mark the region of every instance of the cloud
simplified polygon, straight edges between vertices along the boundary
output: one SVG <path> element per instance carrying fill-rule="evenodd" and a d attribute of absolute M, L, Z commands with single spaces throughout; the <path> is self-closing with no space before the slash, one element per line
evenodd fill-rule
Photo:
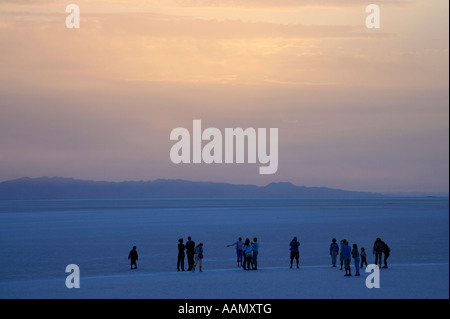
<path fill-rule="evenodd" d="M 179 37 L 214 38 L 218 39 L 225 38 L 231 39 L 240 38 L 325 38 L 386 37 L 390 35 L 381 32 L 374 34 L 367 33 L 363 25 L 356 26 L 344 25 L 313 25 L 291 24 L 282 24 L 263 22 L 246 22 L 239 20 L 227 20 L 221 21 L 210 19 L 193 19 L 185 18 L 163 19 L 156 19 L 148 18 L 144 15 L 137 15 L 129 14 L 127 15 L 115 15 L 105 16 L 100 18 L 105 27 L 110 30 L 114 30 L 125 27 L 124 31 L 131 30 L 133 35 L 140 34 L 148 36 L 167 37 Z M 116 23 L 126 21 L 126 23 Z"/>
<path fill-rule="evenodd" d="M 321 7 L 338 8 L 355 7 L 369 4 L 365 4 L 360 0 L 77 0 L 72 2 L 81 6 L 87 6 L 91 5 L 96 6 L 100 5 L 109 6 L 120 5 L 122 9 L 131 8 L 147 8 L 164 7 L 193 8 L 197 7 L 218 8 L 281 8 L 304 7 Z M 61 1 L 53 0 L 0 0 L 0 5 L 10 5 L 22 7 L 39 7 L 52 5 L 65 6 L 71 2 L 61 4 Z M 418 1 L 416 0 L 372 0 L 369 2 L 385 6 L 405 6 Z"/>
<path fill-rule="evenodd" d="M 96 81 L 106 80 L 143 82 L 255 84 L 301 86 L 359 85 L 404 87 L 410 85 L 419 86 L 425 84 L 430 87 L 439 83 L 447 83 L 440 68 L 448 54 L 448 50 L 433 52 L 415 50 L 407 55 L 397 48 L 388 55 L 384 54 L 388 44 L 395 43 L 397 35 L 369 32 L 362 26 L 333 26 L 271 23 L 267 22 L 246 22 L 238 20 L 212 20 L 184 18 L 146 13 L 136 14 L 83 14 L 80 30 L 69 30 L 64 27 L 63 13 L 58 20 L 54 14 L 48 21 L 27 21 L 6 20 L 0 24 L 0 40 L 2 47 L 0 54 L 0 65 L 4 72 L 0 79 L 4 84 L 15 80 L 22 83 L 61 85 L 91 85 Z M 384 45 L 384 50 L 376 49 Z"/>
<path fill-rule="evenodd" d="M 359 6 L 363 5 L 361 0 L 163 0 L 158 2 L 166 4 L 174 4 L 183 7 L 230 7 L 253 8 L 296 7 L 338 7 Z M 392 0 L 388 1 L 378 0 L 373 0 L 369 3 L 388 5 L 404 5 L 414 2 L 411 0 Z"/>
<path fill-rule="evenodd" d="M 0 6 L 3 5 L 11 5 L 21 7 L 41 7 L 45 5 L 46 6 L 56 4 L 59 2 L 56 0 L 0 0 Z"/>

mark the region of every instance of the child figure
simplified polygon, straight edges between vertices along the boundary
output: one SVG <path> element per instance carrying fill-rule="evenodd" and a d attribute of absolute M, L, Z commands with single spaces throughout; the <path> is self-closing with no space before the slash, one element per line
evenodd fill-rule
<path fill-rule="evenodd" d="M 367 255 L 366 256 L 365 248 L 361 248 L 361 252 L 360 255 L 361 259 L 361 263 L 360 268 L 364 267 L 363 266 L 364 263 L 366 268 L 367 268 L 368 264 L 366 259 Z"/>

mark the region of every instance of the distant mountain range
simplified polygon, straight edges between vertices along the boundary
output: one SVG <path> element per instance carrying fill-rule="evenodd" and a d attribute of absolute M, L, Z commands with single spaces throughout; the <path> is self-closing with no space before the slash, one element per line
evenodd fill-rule
<path fill-rule="evenodd" d="M 183 180 L 168 180 L 160 179 L 153 181 L 135 181 L 113 182 L 83 180 L 55 177 L 30 178 L 26 177 L 18 179 L 0 182 L 0 199 L 140 199 L 163 198 L 243 198 L 285 198 L 308 199 L 344 199 L 377 198 L 384 197 L 383 194 L 341 190 L 323 187 L 314 187 L 296 186 L 288 182 L 272 183 L 265 186 L 247 185 L 238 185 L 225 183 L 203 182 L 198 182 Z"/>

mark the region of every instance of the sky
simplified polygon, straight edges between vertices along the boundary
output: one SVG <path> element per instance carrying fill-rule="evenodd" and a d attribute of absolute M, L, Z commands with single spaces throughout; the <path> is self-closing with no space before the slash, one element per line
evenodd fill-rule
<path fill-rule="evenodd" d="M 297 185 L 320 186 L 362 191 L 449 193 L 449 2 L 445 0 L 406 0 L 386 1 L 366 0 L 129 0 L 125 1 L 101 0 L 0 0 L 0 181 L 24 177 L 55 176 L 107 181 L 177 179 L 263 185 L 273 182 L 290 182 Z M 174 128 L 183 127 L 192 132 L 193 120 L 201 120 L 204 128 L 278 128 L 278 169 L 275 174 L 259 175 L 259 164 L 173 164 L 169 155 L 174 142 L 169 137 Z M 380 5 L 380 29 L 367 29 L 365 7 L 372 3 Z M 80 9 L 80 29 L 68 29 L 65 24 L 67 4 L 76 3 Z"/>

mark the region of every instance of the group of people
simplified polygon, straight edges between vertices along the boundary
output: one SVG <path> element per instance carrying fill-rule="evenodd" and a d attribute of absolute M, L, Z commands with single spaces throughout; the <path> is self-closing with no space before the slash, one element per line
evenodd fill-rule
<path fill-rule="evenodd" d="M 339 246 L 336 240 L 334 237 L 329 248 L 333 267 L 336 267 L 337 258 L 338 254 L 340 257 L 340 270 L 345 269 L 345 276 L 351 276 L 351 268 L 350 266 L 352 257 L 354 259 L 355 271 L 355 276 L 360 276 L 359 270 L 364 266 L 362 265 L 368 266 L 367 260 L 367 256 L 365 248 L 361 248 L 361 250 L 359 253 L 358 247 L 355 242 L 351 248 L 346 239 L 342 239 Z M 373 255 L 375 255 L 375 264 L 381 268 L 382 259 L 382 255 L 384 254 L 384 265 L 382 268 L 388 268 L 387 261 L 390 254 L 390 249 L 386 243 L 379 238 L 377 238 L 373 246 Z"/>
<path fill-rule="evenodd" d="M 196 245 L 194 241 L 193 242 L 189 235 L 187 243 L 183 245 L 183 240 L 181 237 L 178 241 L 178 249 L 177 270 L 180 271 L 180 266 L 182 271 L 185 271 L 184 266 L 185 255 L 187 254 L 188 267 L 188 271 L 194 271 L 198 264 L 199 268 L 199 271 L 202 272 L 203 246 L 203 242 Z M 137 269 L 138 254 L 135 245 L 130 252 L 128 256 L 131 265 L 131 269 Z"/>
<path fill-rule="evenodd" d="M 203 242 L 196 245 L 194 241 L 193 242 L 189 235 L 187 243 L 183 245 L 183 239 L 181 238 L 177 241 L 179 242 L 178 247 L 177 270 L 180 271 L 180 266 L 182 271 L 185 271 L 184 266 L 185 254 L 186 250 L 188 265 L 188 271 L 194 271 L 198 264 L 199 268 L 199 271 L 202 272 L 203 248 Z"/>
<path fill-rule="evenodd" d="M 354 258 L 355 272 L 355 276 L 360 276 L 360 269 L 363 265 L 368 266 L 365 248 L 361 248 L 360 252 L 356 243 L 351 247 L 346 239 L 342 239 L 338 246 L 336 238 L 333 238 L 329 249 L 332 263 L 332 267 L 336 267 L 338 254 L 340 258 L 340 270 L 345 269 L 345 276 L 351 276 L 351 259 Z M 227 245 L 227 247 L 235 246 L 237 258 L 237 267 L 243 267 L 244 270 L 257 270 L 258 265 L 259 243 L 256 237 L 251 241 L 247 237 L 244 243 L 241 236 L 237 241 L 231 244 Z M 178 247 L 177 270 L 185 271 L 184 263 L 185 257 L 187 254 L 188 271 L 195 271 L 197 265 L 202 273 L 203 243 L 196 245 L 189 235 L 188 240 L 184 245 L 182 237 L 178 241 Z M 384 265 L 382 268 L 388 268 L 387 261 L 390 254 L 390 249 L 386 243 L 379 238 L 374 241 L 373 250 L 373 255 L 375 255 L 375 263 L 381 268 L 383 254 L 384 254 Z M 293 268 L 293 261 L 296 260 L 296 267 L 299 268 L 299 251 L 300 243 L 295 236 L 289 244 L 290 256 L 290 268 Z M 135 245 L 128 255 L 131 265 L 131 269 L 136 269 L 138 257 Z"/>
<path fill-rule="evenodd" d="M 252 243 L 249 238 L 246 238 L 245 242 L 242 242 L 242 237 L 239 237 L 237 241 L 231 244 L 227 245 L 227 247 L 236 246 L 237 264 L 237 268 L 242 266 L 244 270 L 257 270 L 259 247 L 258 239 L 255 236 Z"/>
<path fill-rule="evenodd" d="M 259 249 L 258 238 L 254 237 L 252 243 L 248 237 L 243 243 L 242 237 L 239 237 L 237 241 L 231 244 L 227 245 L 227 247 L 235 246 L 236 250 L 237 260 L 237 268 L 242 266 L 244 270 L 257 270 Z M 292 268 L 294 259 L 296 260 L 296 265 L 299 269 L 299 249 L 300 243 L 295 236 L 289 244 L 290 256 L 290 268 Z"/>

